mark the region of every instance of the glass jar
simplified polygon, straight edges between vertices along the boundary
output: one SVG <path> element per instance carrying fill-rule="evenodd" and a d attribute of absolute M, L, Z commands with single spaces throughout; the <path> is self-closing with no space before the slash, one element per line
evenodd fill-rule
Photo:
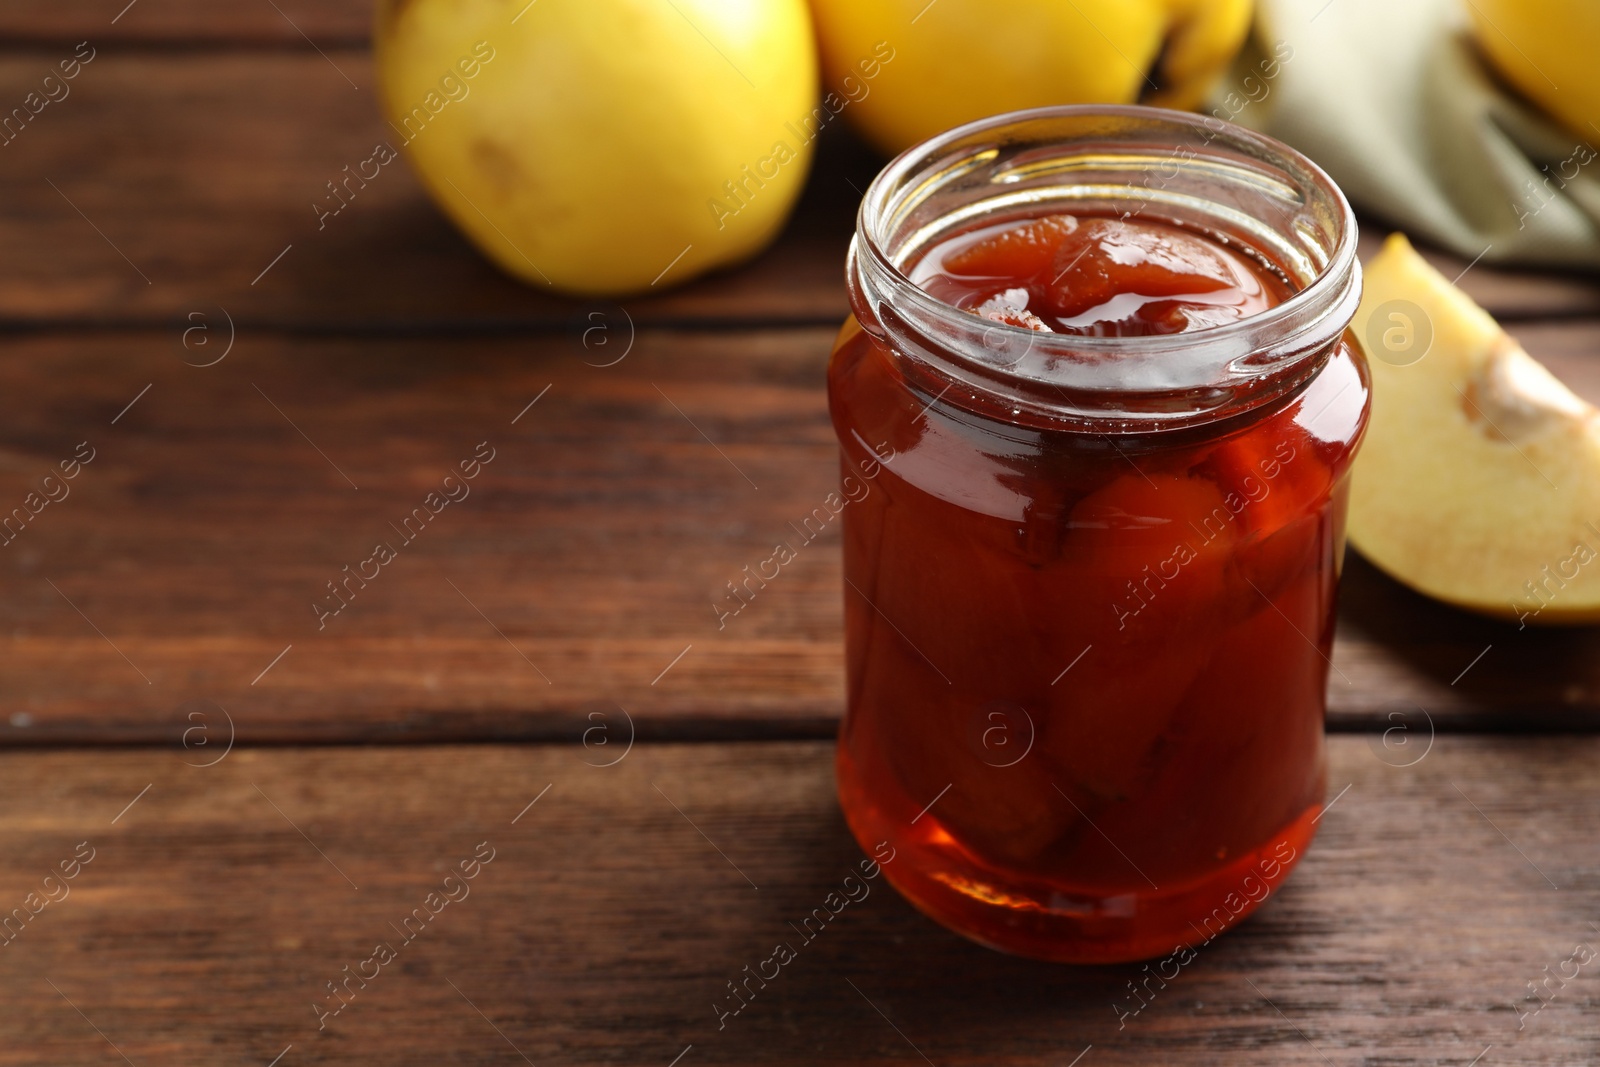
<path fill-rule="evenodd" d="M 1324 715 L 1350 465 L 1370 408 L 1366 366 L 1345 333 L 1361 295 L 1355 221 L 1343 196 L 1321 169 L 1283 144 L 1208 117 L 1137 107 L 1058 107 L 1004 115 L 960 127 L 901 154 L 874 181 L 863 200 L 846 270 L 853 313 L 837 339 L 828 374 L 830 409 L 842 450 L 848 704 L 836 756 L 841 807 L 863 848 L 894 847 L 885 874 L 918 909 L 972 940 L 1023 955 L 1081 963 L 1144 959 L 1209 940 L 1253 910 L 1290 872 L 1311 839 L 1325 792 Z M 1186 230 L 1271 268 L 1289 294 L 1273 308 L 1229 324 L 1158 336 L 1077 336 L 1002 325 L 939 302 L 908 279 L 922 255 L 954 233 L 1056 213 L 1149 221 Z"/>

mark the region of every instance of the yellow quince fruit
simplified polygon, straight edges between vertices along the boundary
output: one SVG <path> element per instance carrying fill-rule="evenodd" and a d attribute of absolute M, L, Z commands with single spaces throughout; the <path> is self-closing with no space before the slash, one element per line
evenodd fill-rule
<path fill-rule="evenodd" d="M 1000 112 L 1057 104 L 1142 102 L 1176 108 L 1196 108 L 1242 46 L 1250 24 L 1253 0 L 857 0 L 811 0 L 830 99 L 823 99 L 828 116 L 842 112 L 876 147 L 891 154 L 955 125 Z"/>
<path fill-rule="evenodd" d="M 503 270 L 529 283 L 577 294 L 621 294 L 679 282 L 757 253 L 776 235 L 803 185 L 811 154 L 810 142 L 792 132 L 814 104 L 818 90 L 812 26 L 803 0 L 379 0 L 375 37 L 378 77 L 384 112 L 430 195 L 470 240 Z"/>
<path fill-rule="evenodd" d="M 1394 235 L 1364 269 L 1364 296 L 1352 327 L 1369 355 L 1372 380 L 1372 414 L 1364 445 L 1352 468 L 1348 531 L 1350 542 L 1375 565 L 1411 588 L 1457 606 L 1524 623 L 1600 622 L 1600 414 L 1531 357 L 1481 308 L 1422 259 L 1402 236 Z"/>
<path fill-rule="evenodd" d="M 1587 144 L 1600 137 L 1600 50 L 1600 5 L 1590 0 L 1470 0 L 1466 5 L 1479 46 L 1497 72 L 1516 89 Z"/>

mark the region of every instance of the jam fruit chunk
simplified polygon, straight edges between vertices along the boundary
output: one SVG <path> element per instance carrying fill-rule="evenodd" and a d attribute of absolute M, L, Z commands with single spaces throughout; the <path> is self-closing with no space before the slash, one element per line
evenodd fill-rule
<path fill-rule="evenodd" d="M 1150 757 L 1197 674 L 1209 659 L 1227 596 L 1226 576 L 1235 538 L 1232 528 L 1211 535 L 1196 524 L 1222 506 L 1221 492 L 1207 479 L 1127 474 L 1085 498 L 1072 510 L 1060 568 L 1039 578 L 1047 609 L 1067 615 L 1052 628 L 1080 644 L 1059 649 L 1062 660 L 1084 649 L 1081 661 L 1049 687 L 1051 712 L 1043 732 L 1042 752 L 1065 770 L 1077 786 L 1102 801 L 1124 801 L 1138 791 L 1155 770 Z"/>
<path fill-rule="evenodd" d="M 969 309 L 972 313 L 990 321 L 1019 327 L 1037 332 L 1054 332 L 1038 316 L 1027 310 L 1030 294 L 1024 288 L 1011 288 L 990 297 L 977 306 Z"/>
<path fill-rule="evenodd" d="M 1019 225 L 1002 228 L 988 236 L 956 249 L 948 241 L 930 255 L 929 259 L 942 259 L 943 270 L 948 274 L 969 277 L 1031 277 L 1050 269 L 1056 261 L 1063 242 L 1079 229 L 1079 221 L 1075 216 L 1062 214 L 1048 216 Z M 938 254 L 941 249 L 951 249 L 943 257 Z"/>
<path fill-rule="evenodd" d="M 933 295 L 970 310 L 976 290 L 993 293 L 979 305 L 979 314 L 1010 324 L 1077 335 L 1130 336 L 1177 333 L 1220 325 L 1260 313 L 1287 296 L 1287 285 L 1266 268 L 1218 242 L 1165 223 L 1138 219 L 1077 217 L 1063 214 L 957 235 L 937 244 L 913 270 L 913 281 Z M 1014 316 L 997 318 L 985 312 L 997 306 L 1016 311 Z"/>

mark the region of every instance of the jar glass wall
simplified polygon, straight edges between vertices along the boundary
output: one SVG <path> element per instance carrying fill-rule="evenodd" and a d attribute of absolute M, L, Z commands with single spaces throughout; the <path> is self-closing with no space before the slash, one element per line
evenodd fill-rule
<path fill-rule="evenodd" d="M 1369 410 L 1366 366 L 1344 336 L 1360 294 L 1354 221 L 1341 194 L 1313 164 L 1279 143 L 1201 116 L 1132 108 L 1045 108 L 972 123 L 912 149 L 888 165 L 865 195 L 848 269 L 853 315 L 839 335 L 829 370 L 830 408 L 842 449 L 848 701 L 836 762 L 842 806 L 853 831 L 869 852 L 887 840 L 896 853 L 885 874 L 920 909 L 963 935 L 1023 955 L 1082 962 L 1150 958 L 1216 936 L 1265 900 L 1307 848 L 1325 789 L 1323 722 L 1349 467 Z M 1249 260 L 1284 287 L 1276 306 L 1226 324 L 1142 337 L 1044 333 L 958 310 L 910 281 L 925 257 L 957 234 L 1062 214 L 1177 229 Z"/>

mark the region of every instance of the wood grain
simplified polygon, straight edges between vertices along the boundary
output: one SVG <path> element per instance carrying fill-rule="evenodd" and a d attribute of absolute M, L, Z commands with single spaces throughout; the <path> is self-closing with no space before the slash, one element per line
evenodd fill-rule
<path fill-rule="evenodd" d="M 400 329 L 564 329 L 591 305 L 538 293 L 503 276 L 480 257 L 433 207 L 403 159 L 385 165 L 339 214 L 320 221 L 313 204 L 335 205 L 326 185 L 369 157 L 377 144 L 404 142 L 377 114 L 371 63 L 366 54 L 116 54 L 108 47 L 78 74 L 69 96 L 39 113 L 2 151 L 0 238 L 12 252 L 0 268 L 0 323 L 173 323 L 195 310 L 225 307 L 238 323 L 388 332 Z M 841 275 L 857 197 L 849 182 L 863 189 L 877 167 L 863 148 L 843 137 L 833 138 L 796 221 L 778 246 L 742 268 L 671 291 L 623 301 L 639 322 L 697 320 L 838 322 L 847 311 Z M 40 55 L 0 58 L 0 101 L 21 101 L 50 67 Z M 481 90 L 496 68 L 481 73 Z"/>
<path fill-rule="evenodd" d="M 1332 739 L 1329 808 L 1303 865 L 1256 917 L 1211 943 L 1119 1031 L 1138 966 L 1075 968 L 1026 962 L 971 945 L 922 918 L 880 880 L 721 1030 L 712 1005 L 820 902 L 862 858 L 835 808 L 829 744 L 639 745 L 610 769 L 580 746 L 236 750 L 212 768 L 187 767 L 167 752 L 3 754 L 0 768 L 0 904 L 18 907 L 51 867 L 88 841 L 95 859 L 0 952 L 0 1065 L 120 1063 L 189 1065 L 393 1063 L 606 1063 L 652 1065 L 709 1063 L 912 1063 L 1040 1065 L 1089 1064 L 1467 1064 L 1493 1045 L 1483 1063 L 1570 1064 L 1592 1059 L 1597 994 L 1586 971 L 1518 1029 L 1528 983 L 1600 938 L 1593 926 L 1600 883 L 1592 836 L 1600 810 L 1600 739 L 1440 739 L 1418 764 L 1400 768 L 1378 759 L 1364 738 Z M 495 851 L 462 900 L 450 904 L 320 1031 L 313 1004 L 393 930 L 482 841 Z"/>
<path fill-rule="evenodd" d="M 0 370 L 0 513 L 8 513 L 84 440 L 97 452 L 61 502 L 50 504 L 0 552 L 0 742 L 178 742 L 197 699 L 226 708 L 245 741 L 577 738 L 599 713 L 622 724 L 624 709 L 645 737 L 828 737 L 843 706 L 838 534 L 830 528 L 743 611 L 718 628 L 726 588 L 836 488 L 835 445 L 822 387 L 831 329 L 676 331 L 612 325 L 607 337 L 435 339 L 319 339 L 240 329 L 226 358 L 210 368 L 184 365 L 220 356 L 227 339 L 219 323 L 184 346 L 175 332 L 17 337 Z M 1351 558 L 1329 702 L 1337 729 L 1434 722 L 1438 728 L 1593 728 L 1600 719 L 1600 631 L 1518 630 L 1425 601 Z M 409 544 L 395 527 L 486 440 L 497 457 Z M 1585 363 L 1600 326 L 1571 324 L 1528 333 L 1530 347 L 1562 372 Z M 341 584 L 350 604 L 324 620 L 315 609 L 383 540 L 399 553 L 367 586 Z"/>
<path fill-rule="evenodd" d="M 2 151 L 0 240 L 9 253 L 0 265 L 0 325 L 29 328 L 86 324 L 179 326 L 190 313 L 227 311 L 242 326 L 390 333 L 415 330 L 567 330 L 596 305 L 536 293 L 497 273 L 436 212 L 404 161 L 393 162 L 321 229 L 313 205 L 328 196 L 326 184 L 371 155 L 376 143 L 399 140 L 377 115 L 370 59 L 363 52 L 131 54 L 108 46 L 74 79 L 69 97 L 47 107 Z M 842 267 L 859 197 L 880 161 L 838 127 L 821 140 L 817 165 L 795 218 L 777 245 L 747 265 L 668 292 L 624 299 L 620 305 L 635 322 L 835 323 L 847 313 Z M 1480 265 L 1463 275 L 1462 286 L 1498 314 L 1515 317 L 1600 315 L 1600 287 L 1590 278 L 1496 272 Z M 22 101 L 54 63 L 47 51 L 0 57 L 0 103 Z M 1463 265 L 1439 256 L 1442 269 L 1454 276 Z"/>
<path fill-rule="evenodd" d="M 1579 273 L 1490 267 L 1427 246 L 1419 239 L 1413 241 L 1426 260 L 1480 304 L 1507 324 L 1556 319 L 1588 318 L 1600 315 L 1600 277 Z M 1357 250 L 1363 263 L 1379 250 L 1383 241 L 1395 228 L 1380 221 L 1362 220 Z"/>
<path fill-rule="evenodd" d="M 835 487 L 836 453 L 819 388 L 831 330 L 734 334 L 641 333 L 623 362 L 598 369 L 578 341 L 309 341 L 241 333 L 229 358 L 209 369 L 184 366 L 170 337 L 24 340 L 41 363 L 7 362 L 14 389 L 3 437 L 6 488 L 17 497 L 84 438 L 100 451 L 64 501 L 50 506 L 7 547 L 3 603 L 13 609 L 4 698 L 13 736 L 170 737 L 171 710 L 188 699 L 210 698 L 272 737 L 495 736 L 580 723 L 592 709 L 712 721 L 729 716 L 832 717 L 840 668 L 836 542 L 814 545 L 783 588 L 722 633 L 712 606 L 732 579 Z M 409 545 L 396 527 L 486 440 L 496 457 Z M 311 605 L 364 559 L 382 539 L 400 554 L 334 618 L 321 621 Z M 113 427 L 109 421 L 149 383 L 150 391 Z M 295 648 L 259 682 L 251 682 L 289 644 Z M 662 676 L 689 643 L 698 646 Z"/>
<path fill-rule="evenodd" d="M 204 0 L 68 0 L 11 0 L 0 8 L 0 38 L 9 47 L 72 44 L 81 40 L 142 46 L 233 47 L 244 46 L 294 48 L 311 52 L 314 46 L 325 50 L 362 46 L 369 40 L 373 9 L 370 0 L 274 0 L 270 3 L 217 3 Z"/>

